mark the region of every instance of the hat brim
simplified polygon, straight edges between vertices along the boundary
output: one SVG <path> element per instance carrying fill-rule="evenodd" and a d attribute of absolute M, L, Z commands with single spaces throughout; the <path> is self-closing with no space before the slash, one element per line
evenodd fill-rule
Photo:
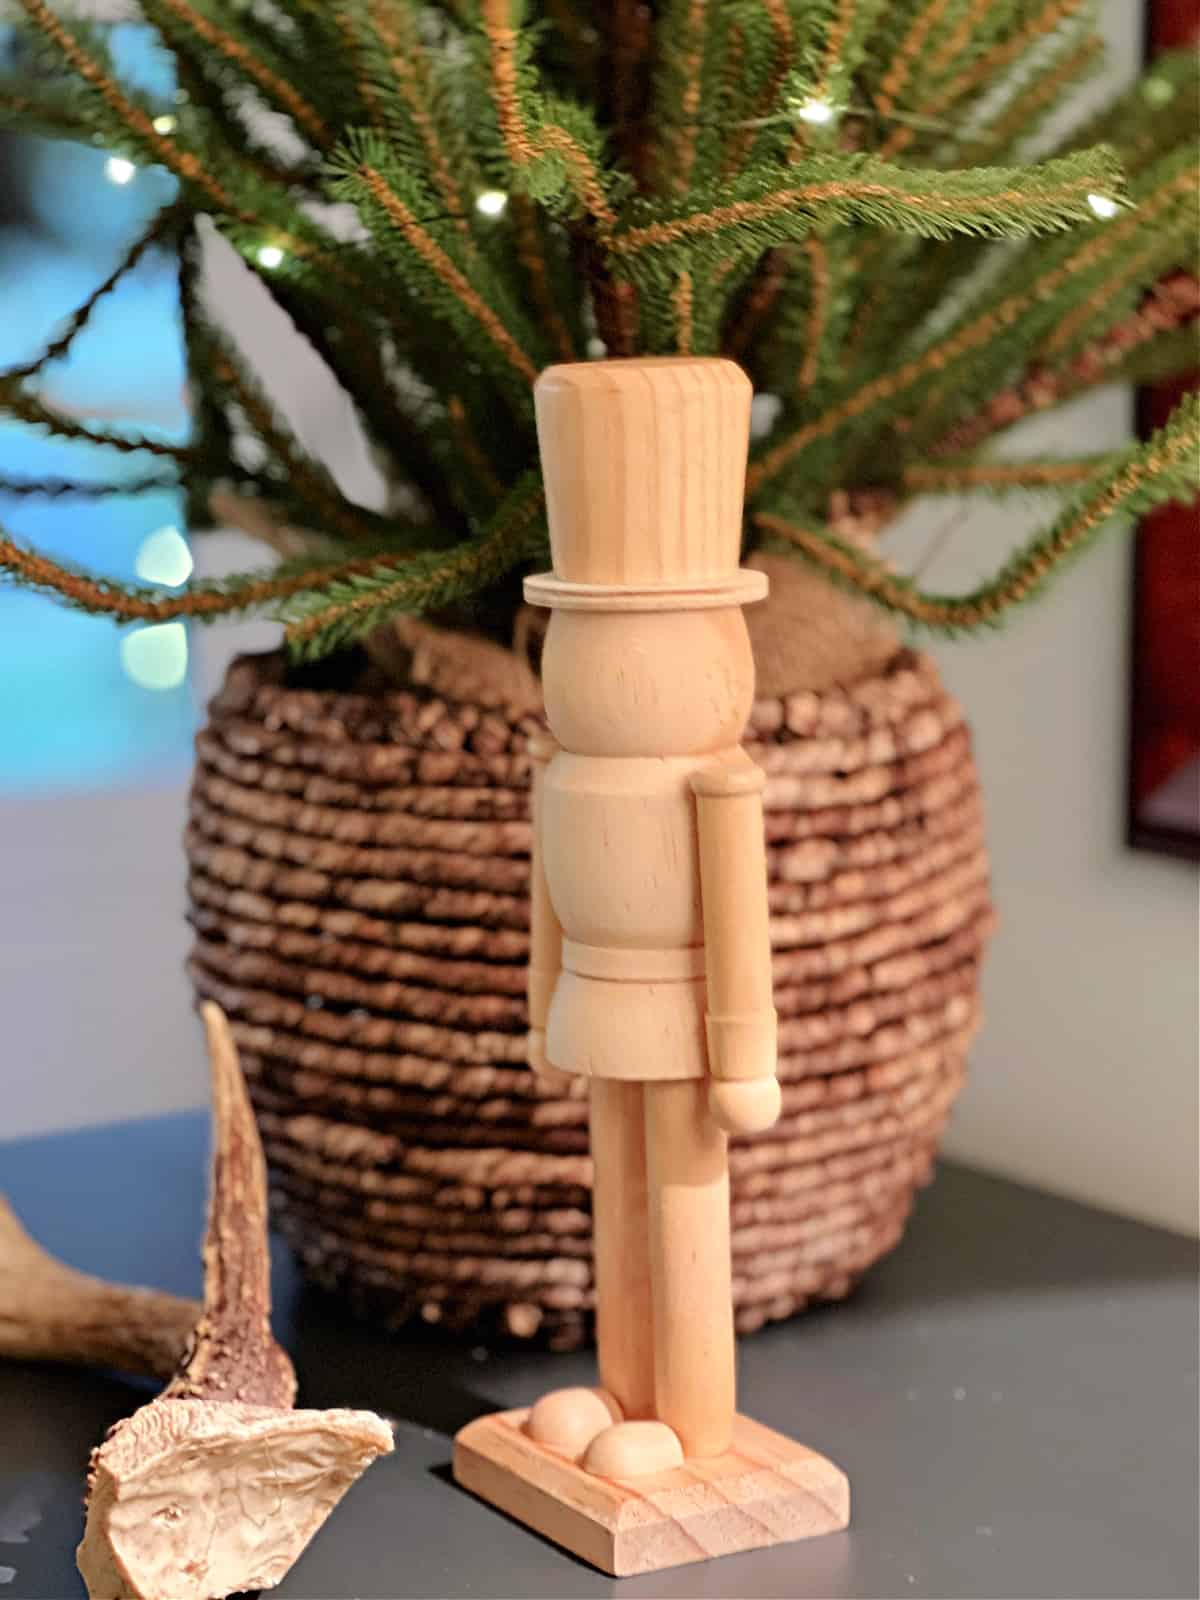
<path fill-rule="evenodd" d="M 550 572 L 527 577 L 524 581 L 524 597 L 532 605 L 557 609 L 617 612 L 628 611 L 674 611 L 748 605 L 765 599 L 769 586 L 767 573 L 742 567 L 724 577 L 687 584 L 581 584 L 567 581 Z"/>

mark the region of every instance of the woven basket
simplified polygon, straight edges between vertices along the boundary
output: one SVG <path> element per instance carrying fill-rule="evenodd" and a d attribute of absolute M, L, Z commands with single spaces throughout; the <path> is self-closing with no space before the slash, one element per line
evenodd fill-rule
<path fill-rule="evenodd" d="M 527 737 L 539 720 L 531 697 L 465 665 L 449 684 L 426 666 L 407 690 L 366 683 L 347 691 L 289 686 L 280 655 L 236 660 L 200 734 L 187 840 L 194 987 L 228 1011 L 261 1122 L 278 1222 L 312 1277 L 374 1316 L 539 1337 L 562 1349 L 591 1335 L 590 1182 L 585 1098 L 546 1093 L 524 1066 L 528 843 Z M 902 650 L 854 687 L 759 697 L 747 747 L 767 772 L 766 814 L 784 1114 L 772 1132 L 731 1146 L 736 1324 L 744 1332 L 846 1292 L 898 1239 L 960 1084 L 978 1015 L 978 965 L 992 918 L 976 771 L 960 712 L 926 656 Z"/>

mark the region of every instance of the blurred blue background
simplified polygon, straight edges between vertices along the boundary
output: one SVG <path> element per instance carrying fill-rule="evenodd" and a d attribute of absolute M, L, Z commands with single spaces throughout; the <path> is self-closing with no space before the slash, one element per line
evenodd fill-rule
<path fill-rule="evenodd" d="M 177 781 L 188 765 L 197 711 L 188 668 L 188 631 L 177 623 L 161 629 L 116 628 L 107 620 L 73 613 L 47 598 L 0 586 L 0 793 Z M 160 168 L 138 169 L 102 148 L 26 137 L 0 136 L 0 371 L 33 359 L 114 266 L 153 214 L 173 196 L 174 180 Z M 0 522 L 11 533 L 51 554 L 123 578 L 177 584 L 190 572 L 180 495 L 175 491 L 50 499 L 10 492 L 2 483 L 44 478 L 126 483 L 157 473 L 162 464 L 150 456 L 50 438 L 41 430 L 0 419 Z M 39 381 L 46 401 L 72 417 L 179 441 L 186 437 L 187 422 L 176 260 L 170 251 L 154 250 L 102 301 L 68 357 L 50 366 Z M 110 30 L 111 47 L 122 75 L 170 103 L 174 95 L 169 65 L 143 27 L 121 23 Z M 27 47 L 11 27 L 0 26 L 0 70 L 20 74 Z"/>

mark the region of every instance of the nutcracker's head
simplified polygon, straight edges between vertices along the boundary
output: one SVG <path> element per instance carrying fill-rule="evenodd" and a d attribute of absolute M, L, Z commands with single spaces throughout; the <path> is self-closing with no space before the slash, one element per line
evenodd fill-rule
<path fill-rule="evenodd" d="M 542 662 L 547 711 L 554 734 L 566 748 L 588 754 L 637 755 L 700 753 L 738 742 L 753 698 L 753 664 L 741 607 L 766 595 L 766 575 L 739 567 L 751 386 L 741 369 L 728 360 L 668 357 L 575 364 L 549 368 L 537 382 L 535 397 L 554 569 L 525 582 L 528 600 L 554 609 Z"/>

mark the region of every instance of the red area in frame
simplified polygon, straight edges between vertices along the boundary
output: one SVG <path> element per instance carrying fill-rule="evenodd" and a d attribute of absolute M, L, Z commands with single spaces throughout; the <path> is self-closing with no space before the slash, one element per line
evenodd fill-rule
<path fill-rule="evenodd" d="M 1159 508 L 1140 523 L 1135 543 L 1129 825 L 1131 844 L 1200 858 L 1200 501 L 1187 506 L 1175 503 Z M 1200 0 L 1150 0 L 1146 46 L 1151 57 L 1162 49 L 1185 47 L 1200 41 Z M 1195 376 L 1144 391 L 1139 397 L 1139 422 L 1143 434 L 1161 425 L 1182 394 L 1197 383 Z"/>

